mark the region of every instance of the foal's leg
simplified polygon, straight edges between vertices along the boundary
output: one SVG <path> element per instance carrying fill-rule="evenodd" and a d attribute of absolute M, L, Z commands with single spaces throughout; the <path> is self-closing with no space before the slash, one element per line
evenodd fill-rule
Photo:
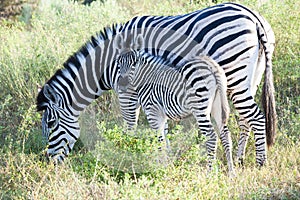
<path fill-rule="evenodd" d="M 232 143 L 231 134 L 227 127 L 228 126 L 224 126 L 222 130 L 220 132 L 220 138 L 222 145 L 223 145 L 226 156 L 227 162 L 229 173 L 230 175 L 234 175 L 235 173 L 233 161 L 232 150 Z"/>
<path fill-rule="evenodd" d="M 166 131 L 165 133 L 167 122 L 167 116 L 162 112 L 162 108 L 158 105 L 156 104 L 148 103 L 145 109 L 145 113 L 147 117 L 149 124 L 152 129 L 156 130 L 157 135 L 159 144 L 158 150 L 160 155 L 158 161 L 160 163 L 166 164 L 167 154 L 166 153 L 168 143 L 168 139 L 166 139 Z"/>
<path fill-rule="evenodd" d="M 165 146 L 166 150 L 169 152 L 171 151 L 170 142 L 167 136 L 168 132 L 168 126 L 167 119 L 164 125 L 164 127 L 161 131 L 161 133 L 158 137 L 159 142 L 162 144 L 162 146 Z M 163 145 L 163 144 L 164 140 L 165 141 L 165 145 Z"/>
<path fill-rule="evenodd" d="M 131 130 L 135 128 L 137 124 L 139 114 L 140 106 L 138 102 L 138 94 L 134 91 L 132 89 L 131 91 L 129 87 L 126 92 L 119 92 L 119 101 L 121 114 L 124 120 L 127 124 L 129 130 Z"/>
<path fill-rule="evenodd" d="M 211 122 L 210 117 L 209 115 L 205 114 L 205 112 L 193 111 L 193 115 L 194 115 L 198 123 L 198 126 L 201 132 L 205 137 L 206 135 L 206 148 L 208 159 L 208 170 L 211 171 L 212 171 L 212 167 L 215 162 L 216 158 L 217 142 L 217 135 L 215 131 Z"/>
<path fill-rule="evenodd" d="M 250 133 L 250 128 L 248 124 L 246 123 L 244 119 L 240 119 L 239 122 L 239 126 L 241 130 L 240 137 L 238 143 L 238 148 L 237 157 L 239 166 L 243 166 L 244 164 L 245 154 L 246 148 L 248 141 L 248 140 Z"/>
<path fill-rule="evenodd" d="M 214 99 L 211 111 L 211 114 L 215 121 L 220 134 L 220 139 L 224 149 L 227 161 L 228 168 L 230 177 L 235 175 L 232 152 L 232 143 L 231 134 L 227 127 L 227 123 L 229 116 L 229 107 L 228 103 L 227 96 L 225 96 L 225 89 L 222 90 L 216 93 L 215 97 L 211 97 L 211 99 Z"/>
<path fill-rule="evenodd" d="M 167 118 L 163 112 L 161 110 L 159 106 L 151 104 L 148 104 L 146 110 L 145 108 L 145 113 L 147 117 L 149 124 L 151 128 L 157 131 L 157 133 L 158 141 L 160 145 L 158 149 L 161 151 L 167 149 L 168 145 L 169 145 L 169 141 L 166 137 L 168 129 Z"/>

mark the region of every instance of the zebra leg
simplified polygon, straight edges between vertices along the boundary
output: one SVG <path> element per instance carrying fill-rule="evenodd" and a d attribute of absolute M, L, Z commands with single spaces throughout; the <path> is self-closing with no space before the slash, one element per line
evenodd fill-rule
<path fill-rule="evenodd" d="M 218 90 L 216 92 L 215 96 L 210 98 L 213 99 L 213 103 L 211 107 L 211 116 L 215 119 L 216 125 L 220 135 L 220 139 L 222 143 L 225 152 L 229 174 L 229 176 L 235 176 L 235 172 L 234 167 L 232 152 L 232 143 L 231 134 L 227 127 L 227 122 L 229 117 L 229 113 L 230 111 L 226 94 L 226 90 L 225 86 L 226 82 L 225 81 L 223 82 L 219 82 Z"/>
<path fill-rule="evenodd" d="M 220 133 L 220 138 L 222 145 L 223 145 L 226 156 L 227 162 L 229 173 L 230 175 L 234 176 L 235 172 L 234 168 L 232 152 L 232 143 L 231 134 L 227 127 L 228 126 L 224 126 Z"/>
<path fill-rule="evenodd" d="M 167 150 L 170 151 L 171 150 L 170 143 L 170 142 L 167 136 L 168 132 L 168 124 L 166 121 L 164 128 L 164 133 L 165 137 L 166 145 Z"/>
<path fill-rule="evenodd" d="M 265 121 L 265 117 L 254 100 L 253 96 L 249 93 L 248 93 L 244 95 L 235 95 L 232 99 L 233 103 L 239 114 L 242 119 L 245 119 L 245 123 L 249 124 L 249 126 L 254 133 L 255 140 L 256 154 L 256 162 L 259 166 L 263 166 L 265 163 L 267 157 L 266 138 Z M 240 149 L 244 148 L 241 145 Z"/>
<path fill-rule="evenodd" d="M 161 130 L 161 135 L 158 136 L 158 139 L 161 144 L 163 144 L 164 140 L 165 142 L 165 147 L 168 152 L 172 151 L 171 150 L 170 146 L 170 142 L 167 136 L 168 132 L 168 125 L 167 120 L 164 125 L 164 127 L 162 131 Z"/>
<path fill-rule="evenodd" d="M 167 123 L 167 122 L 166 118 L 156 116 L 158 117 L 155 119 L 149 119 L 149 123 L 151 127 L 152 128 L 156 130 L 157 135 L 159 144 L 158 151 L 158 157 L 157 162 L 164 165 L 167 165 L 168 159 L 169 150 L 167 144 L 168 146 L 168 139 L 166 138 L 165 127 Z"/>
<path fill-rule="evenodd" d="M 213 128 L 213 126 L 211 122 L 210 117 L 203 113 L 194 113 L 194 117 L 195 116 L 198 123 L 198 126 L 201 132 L 205 137 L 206 135 L 206 148 L 208 160 L 208 170 L 209 172 L 212 171 L 214 165 L 216 160 L 217 140 L 217 135 Z"/>
<path fill-rule="evenodd" d="M 158 162 L 161 163 L 166 164 L 168 151 L 167 147 L 169 143 L 168 139 L 166 139 L 167 130 L 168 126 L 167 121 L 167 116 L 163 113 L 162 108 L 158 105 L 151 102 L 146 106 L 146 107 L 145 111 L 149 124 L 152 129 L 156 130 L 159 144 L 158 151 L 159 151 L 159 155 Z"/>
<path fill-rule="evenodd" d="M 239 119 L 239 126 L 241 130 L 240 135 L 239 141 L 238 144 L 237 161 L 239 166 L 243 166 L 244 164 L 245 153 L 248 140 L 250 133 L 250 128 L 248 124 L 246 123 L 244 119 Z"/>
<path fill-rule="evenodd" d="M 165 151 L 169 152 L 170 146 L 170 145 L 169 141 L 167 137 L 168 129 L 168 124 L 166 119 L 158 117 L 157 119 L 148 119 L 150 124 L 151 128 L 155 129 L 157 132 L 157 136 L 159 144 L 158 150 L 161 152 L 167 150 Z"/>
<path fill-rule="evenodd" d="M 126 92 L 119 92 L 119 97 L 120 111 L 122 116 L 124 120 L 127 124 L 129 130 L 131 130 L 135 128 L 137 124 L 139 114 L 140 106 L 138 102 L 138 94 L 134 91 L 132 89 L 131 91 L 129 87 Z"/>
<path fill-rule="evenodd" d="M 209 129 L 209 130 L 205 128 L 205 130 L 200 128 L 202 133 L 206 136 L 207 140 L 206 141 L 206 148 L 208 159 L 208 169 L 209 173 L 211 170 L 212 172 L 213 166 L 216 162 L 216 158 L 217 142 L 217 136 L 214 130 L 213 129 Z"/>

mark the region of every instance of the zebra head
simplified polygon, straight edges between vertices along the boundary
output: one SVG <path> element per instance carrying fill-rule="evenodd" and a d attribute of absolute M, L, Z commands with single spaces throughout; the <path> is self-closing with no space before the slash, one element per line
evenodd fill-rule
<path fill-rule="evenodd" d="M 118 90 L 125 92 L 130 84 L 131 83 L 132 83 L 135 70 L 135 67 L 139 66 L 141 63 L 141 58 L 140 53 L 141 52 L 136 49 L 140 49 L 144 47 L 144 40 L 141 34 L 140 34 L 135 38 L 131 38 L 131 41 L 128 47 L 123 46 L 126 42 L 121 34 L 119 34 L 118 36 L 117 34 L 115 41 L 115 45 L 120 52 L 120 55 L 117 57 L 116 62 L 120 75 L 118 81 Z"/>
<path fill-rule="evenodd" d="M 125 92 L 130 84 L 131 83 L 133 82 L 135 69 L 140 63 L 139 56 L 139 52 L 135 50 L 131 50 L 131 51 L 124 53 L 119 56 L 117 60 L 117 65 L 120 71 L 120 74 L 118 82 L 118 89 L 123 92 Z"/>
<path fill-rule="evenodd" d="M 59 163 L 63 161 L 65 157 L 69 154 L 79 136 L 79 128 L 78 117 L 76 117 L 69 112 L 68 113 L 68 109 L 62 109 L 66 107 L 66 106 L 61 95 L 51 86 L 46 83 L 39 93 L 37 99 L 37 107 L 38 111 L 44 111 L 42 119 L 42 132 L 45 139 L 48 143 L 47 153 L 47 157 L 54 161 L 54 163 Z"/>

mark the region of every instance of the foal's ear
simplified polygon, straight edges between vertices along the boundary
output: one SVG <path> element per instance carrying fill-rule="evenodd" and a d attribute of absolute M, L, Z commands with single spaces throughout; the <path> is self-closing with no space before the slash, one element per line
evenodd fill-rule
<path fill-rule="evenodd" d="M 114 41 L 114 45 L 116 48 L 117 49 L 120 51 L 121 51 L 123 50 L 125 45 L 124 46 L 125 42 L 124 39 L 122 35 L 123 34 L 117 34 L 115 37 Z"/>
<path fill-rule="evenodd" d="M 58 97 L 55 91 L 47 84 L 45 84 L 43 88 L 43 93 L 45 97 L 50 101 L 48 102 L 51 102 L 55 104 L 59 103 L 58 102 Z"/>
<path fill-rule="evenodd" d="M 144 48 L 145 43 L 144 39 L 140 33 L 134 40 L 132 46 L 132 48 L 138 50 Z"/>

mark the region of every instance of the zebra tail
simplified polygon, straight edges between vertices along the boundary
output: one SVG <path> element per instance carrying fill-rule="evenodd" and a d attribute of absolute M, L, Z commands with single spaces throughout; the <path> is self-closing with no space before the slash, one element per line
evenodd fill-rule
<path fill-rule="evenodd" d="M 270 147 L 274 144 L 275 140 L 276 126 L 276 119 L 277 117 L 275 103 L 275 98 L 274 93 L 275 93 L 273 81 L 272 62 L 272 56 L 274 48 L 275 42 L 275 37 L 270 25 L 263 19 L 257 26 L 258 28 L 258 36 L 263 47 L 265 55 L 266 66 L 265 71 L 264 82 L 262 90 L 261 101 L 265 113 L 266 123 L 266 134 L 267 146 Z"/>
<path fill-rule="evenodd" d="M 222 123 L 226 125 L 229 118 L 230 110 L 230 109 L 227 97 L 227 81 L 225 73 L 221 67 L 216 63 L 215 68 L 216 66 L 217 72 L 214 74 L 216 74 L 217 86 L 217 92 L 220 98 L 221 103 L 222 117 Z"/>
<path fill-rule="evenodd" d="M 265 113 L 266 121 L 266 135 L 267 143 L 268 147 L 270 147 L 274 144 L 275 140 L 276 126 L 276 117 L 277 117 L 275 105 L 274 89 L 273 80 L 272 66 L 267 64 L 266 66 L 264 82 L 262 90 L 262 94 L 261 99 L 263 108 Z"/>
<path fill-rule="evenodd" d="M 227 81 L 226 76 L 224 70 L 220 67 L 218 63 L 207 57 L 206 56 L 206 61 L 211 64 L 208 65 L 211 66 L 211 70 L 216 80 L 217 88 L 216 95 L 219 97 L 215 97 L 216 99 L 219 98 L 221 110 L 221 114 L 222 122 L 225 126 L 226 125 L 229 118 L 230 110 L 230 109 L 227 97 Z"/>

